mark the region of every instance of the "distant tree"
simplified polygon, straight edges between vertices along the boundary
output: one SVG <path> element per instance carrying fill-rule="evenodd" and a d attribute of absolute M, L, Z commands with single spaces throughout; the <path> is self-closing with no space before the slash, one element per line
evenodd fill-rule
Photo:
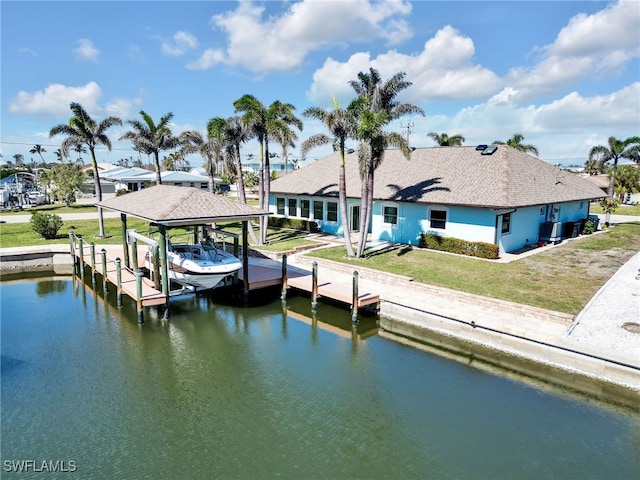
<path fill-rule="evenodd" d="M 141 110 L 140 113 L 142 120 L 128 120 L 127 122 L 133 129 L 120 136 L 120 140 L 131 140 L 135 149 L 148 155 L 153 155 L 156 175 L 156 184 L 160 185 L 162 182 L 161 176 L 160 151 L 169 150 L 175 148 L 178 144 L 178 138 L 174 136 L 170 129 L 169 124 L 174 115 L 170 112 L 164 115 L 157 124 L 147 112 Z"/>
<path fill-rule="evenodd" d="M 46 148 L 45 150 L 40 144 L 35 144 L 33 148 L 30 151 L 31 154 L 37 154 L 40 156 L 42 163 L 44 163 L 46 164 L 42 155 L 43 152 L 46 152 Z"/>
<path fill-rule="evenodd" d="M 590 175 L 596 175 L 600 173 L 602 173 L 601 170 L 602 166 L 598 160 L 594 159 L 588 159 L 585 163 L 583 172 Z"/>
<path fill-rule="evenodd" d="M 13 157 L 15 161 L 15 165 L 18 166 L 22 166 L 24 163 L 24 155 L 22 154 L 14 154 Z"/>
<path fill-rule="evenodd" d="M 70 149 L 79 145 L 86 145 L 90 152 L 93 170 L 94 186 L 98 201 L 102 201 L 102 191 L 99 177 L 99 173 L 95 153 L 95 149 L 97 145 L 104 145 L 108 150 L 112 150 L 110 138 L 106 134 L 106 130 L 115 125 L 122 125 L 122 121 L 116 117 L 108 117 L 98 123 L 90 117 L 84 108 L 79 103 L 73 102 L 70 105 L 73 115 L 67 124 L 61 124 L 53 127 L 48 134 L 52 137 L 61 134 L 66 136 L 61 145 L 60 149 L 63 157 L 67 157 Z M 99 236 L 104 237 L 104 223 L 102 209 L 99 207 Z"/>
<path fill-rule="evenodd" d="M 499 145 L 505 145 L 505 144 L 525 153 L 533 153 L 536 157 L 540 155 L 539 154 L 538 150 L 534 145 L 521 143 L 525 137 L 519 133 L 515 133 L 512 137 L 505 142 L 499 140 L 495 140 L 492 144 Z"/>
<path fill-rule="evenodd" d="M 600 164 L 604 165 L 609 162 L 613 162 L 612 168 L 609 174 L 609 179 L 608 196 L 610 200 L 614 200 L 614 191 L 616 170 L 620 159 L 629 159 L 637 163 L 640 156 L 640 136 L 629 137 L 625 140 L 619 140 L 612 136 L 608 140 L 608 146 L 600 145 L 592 147 L 589 153 L 589 159 L 597 159 Z M 616 209 L 614 207 L 606 212 L 605 223 L 610 223 L 610 213 Z"/>
<path fill-rule="evenodd" d="M 240 201 L 246 204 L 245 180 L 245 176 L 242 169 L 241 158 L 241 145 L 247 142 L 250 137 L 239 116 L 231 116 L 226 121 L 226 133 L 225 135 L 227 140 L 226 144 L 227 152 L 231 155 L 235 162 L 236 178 Z"/>
<path fill-rule="evenodd" d="M 431 138 L 440 146 L 461 146 L 465 140 L 463 136 L 458 134 L 450 136 L 446 133 L 439 134 L 435 132 L 431 132 L 426 135 Z"/>
<path fill-rule="evenodd" d="M 614 190 L 615 194 L 619 196 L 620 200 L 623 201 L 626 194 L 629 193 L 631 194 L 640 192 L 640 169 L 627 165 L 618 166 L 615 176 L 615 183 Z"/>
<path fill-rule="evenodd" d="M 76 162 L 82 165 L 84 161 L 81 155 L 87 153 L 86 147 L 85 149 L 82 144 L 78 143 L 80 144 L 75 145 L 74 149 L 73 149 L 78 155 L 78 159 L 77 157 Z"/>
<path fill-rule="evenodd" d="M 82 171 L 80 165 L 73 163 L 64 163 L 53 167 L 46 173 L 47 181 L 54 189 L 54 197 L 63 202 L 68 207 L 75 202 L 77 193 L 81 188 L 86 177 Z"/>

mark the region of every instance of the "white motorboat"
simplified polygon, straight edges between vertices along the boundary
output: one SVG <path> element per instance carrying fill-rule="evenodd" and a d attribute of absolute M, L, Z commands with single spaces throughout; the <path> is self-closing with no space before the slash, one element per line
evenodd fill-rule
<path fill-rule="evenodd" d="M 196 244 L 169 244 L 167 254 L 168 276 L 170 280 L 190 288 L 199 289 L 211 289 L 217 286 L 227 277 L 238 271 L 242 266 L 242 262 L 233 255 L 215 247 L 213 243 L 207 241 Z"/>

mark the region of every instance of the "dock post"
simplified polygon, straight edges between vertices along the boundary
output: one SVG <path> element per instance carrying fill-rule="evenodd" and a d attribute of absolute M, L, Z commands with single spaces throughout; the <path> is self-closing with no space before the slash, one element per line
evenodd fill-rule
<path fill-rule="evenodd" d="M 122 279 L 121 272 L 121 260 L 119 257 L 115 259 L 116 272 L 116 276 L 117 306 L 120 307 L 122 306 L 122 284 L 121 277 Z"/>
<path fill-rule="evenodd" d="M 136 282 L 136 293 L 137 315 L 139 325 L 144 323 L 143 315 L 142 294 L 142 282 L 143 274 L 141 269 L 135 270 Z"/>
<path fill-rule="evenodd" d="M 91 242 L 89 245 L 90 251 L 90 259 L 91 273 L 91 277 L 92 285 L 95 285 L 96 281 L 96 271 L 95 264 L 96 266 L 95 257 L 95 243 Z"/>
<path fill-rule="evenodd" d="M 312 300 L 311 305 L 312 311 L 315 311 L 317 308 L 318 282 L 318 277 L 317 279 L 318 270 L 318 266 L 316 261 L 314 261 L 312 267 Z"/>
<path fill-rule="evenodd" d="M 107 280 L 107 266 L 106 251 L 103 247 L 100 252 L 101 254 L 102 265 L 103 281 L 103 291 L 105 295 L 105 299 L 108 291 Z"/>
<path fill-rule="evenodd" d="M 84 250 L 83 252 L 84 247 L 83 243 L 83 239 L 81 236 L 78 238 L 79 246 L 79 258 L 81 279 L 84 281 Z"/>
<path fill-rule="evenodd" d="M 153 269 L 154 285 L 157 290 L 162 290 L 160 272 L 160 264 L 159 245 L 153 246 L 152 252 L 153 260 L 152 258 L 153 264 Z"/>
<path fill-rule="evenodd" d="M 282 281 L 281 300 L 284 301 L 286 300 L 287 290 L 287 256 L 285 253 L 282 258 Z"/>
<path fill-rule="evenodd" d="M 244 220 L 242 223 L 242 235 L 243 277 L 243 303 L 246 305 L 249 301 L 249 267 L 248 254 L 249 250 L 248 235 L 248 220 Z"/>
<path fill-rule="evenodd" d="M 131 248 L 131 252 L 132 264 L 131 268 L 136 271 L 139 269 L 138 257 L 137 244 L 137 239 L 133 238 L 132 237 Z"/>
<path fill-rule="evenodd" d="M 122 237 L 122 243 L 124 256 L 125 266 L 130 268 L 129 253 L 128 249 L 127 234 L 127 219 L 126 214 L 122 213 L 120 215 L 121 219 Z"/>
<path fill-rule="evenodd" d="M 353 271 L 353 279 L 352 314 L 352 323 L 357 323 L 358 321 L 359 295 L 358 290 L 358 281 L 359 275 L 357 271 Z"/>
<path fill-rule="evenodd" d="M 239 240 L 238 236 L 234 236 L 234 238 L 233 255 L 237 258 L 239 258 Z M 238 282 L 239 277 L 238 272 L 237 270 L 234 274 L 233 279 L 233 283 L 235 286 Z"/>
<path fill-rule="evenodd" d="M 71 258 L 75 266 L 76 262 L 76 259 L 74 241 L 74 235 L 73 230 L 69 232 L 70 252 Z"/>

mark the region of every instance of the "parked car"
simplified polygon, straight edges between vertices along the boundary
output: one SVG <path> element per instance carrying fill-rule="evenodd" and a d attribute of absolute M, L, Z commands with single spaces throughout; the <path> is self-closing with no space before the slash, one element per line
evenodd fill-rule
<path fill-rule="evenodd" d="M 216 187 L 216 193 L 224 195 L 227 195 L 231 190 L 231 189 L 230 185 L 226 184 L 218 184 Z"/>

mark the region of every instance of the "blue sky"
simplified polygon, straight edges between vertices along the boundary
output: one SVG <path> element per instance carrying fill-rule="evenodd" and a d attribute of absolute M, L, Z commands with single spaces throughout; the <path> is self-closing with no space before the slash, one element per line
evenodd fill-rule
<path fill-rule="evenodd" d="M 307 137 L 324 129 L 301 114 L 309 105 L 330 108 L 332 95 L 344 106 L 355 96 L 348 82 L 374 66 L 385 79 L 402 70 L 412 84 L 400 98 L 423 108 L 427 116 L 404 117 L 388 127 L 404 134 L 403 126 L 412 125 L 409 142 L 416 147 L 435 146 L 427 132 L 464 135 L 466 146 L 507 139 L 518 131 L 552 164 L 584 163 L 592 145 L 605 144 L 608 137 L 626 138 L 640 133 L 640 1 L 590 2 L 387 1 L 349 0 L 323 1 L 159 1 L 40 1 L 0 1 L 1 27 L 1 152 L 5 161 L 20 152 L 28 163 L 33 156 L 29 151 L 35 143 L 45 146 L 44 158 L 51 162 L 62 138 L 48 138 L 49 128 L 70 119 L 69 102 L 79 101 L 97 121 L 111 114 L 126 120 L 137 118 L 141 109 L 157 120 L 169 111 L 174 113 L 173 133 L 193 128 L 202 132 L 209 118 L 233 116 L 233 102 L 248 92 L 267 105 L 277 99 L 294 105 L 305 126 L 291 155 L 296 159 L 300 143 Z M 117 141 L 127 125 L 109 130 L 114 150 L 98 150 L 98 162 L 114 162 L 136 154 L 129 143 Z M 257 153 L 255 141 L 244 146 L 242 154 Z M 310 153 L 311 160 L 330 152 L 319 148 Z M 191 166 L 201 166 L 200 156 L 190 156 Z"/>

